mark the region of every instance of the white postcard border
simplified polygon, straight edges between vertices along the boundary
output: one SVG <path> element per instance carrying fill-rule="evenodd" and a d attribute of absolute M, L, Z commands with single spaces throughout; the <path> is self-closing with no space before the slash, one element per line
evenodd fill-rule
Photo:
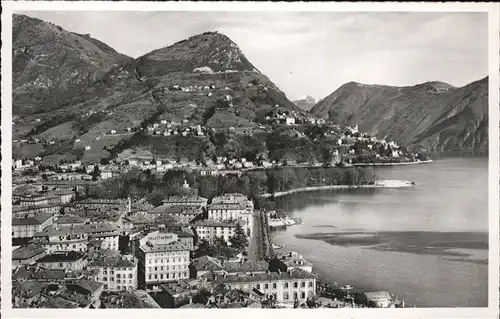
<path fill-rule="evenodd" d="M 1 216 L 2 241 L 1 260 L 1 283 L 2 315 L 6 318 L 45 318 L 64 317 L 85 318 L 93 317 L 118 318 L 125 316 L 138 317 L 160 317 L 165 315 L 182 318 L 251 318 L 257 315 L 265 317 L 284 316 L 300 318 L 307 316 L 313 316 L 319 318 L 343 317 L 350 318 L 400 318 L 404 317 L 453 318 L 498 318 L 499 314 L 499 169 L 500 162 L 499 155 L 499 37 L 499 6 L 495 3 L 328 3 L 324 2 L 312 3 L 298 2 L 294 3 L 210 2 L 102 2 L 96 1 L 68 2 L 58 1 L 46 2 L 11 1 L 2 3 L 2 66 L 1 73 L 2 105 L 1 130 L 2 138 L 1 153 L 2 157 L 1 196 L 3 212 Z M 289 310 L 279 309 L 270 310 L 260 309 L 203 309 L 199 310 L 187 309 L 134 309 L 120 310 L 116 309 L 98 310 L 32 309 L 12 309 L 11 300 L 11 222 L 12 170 L 12 108 L 7 106 L 12 105 L 12 13 L 18 11 L 36 11 L 34 10 L 53 11 L 287 11 L 341 11 L 345 12 L 400 11 L 412 11 L 429 12 L 438 11 L 461 12 L 489 12 L 489 214 L 489 308 L 428 308 L 406 309 L 298 309 Z"/>

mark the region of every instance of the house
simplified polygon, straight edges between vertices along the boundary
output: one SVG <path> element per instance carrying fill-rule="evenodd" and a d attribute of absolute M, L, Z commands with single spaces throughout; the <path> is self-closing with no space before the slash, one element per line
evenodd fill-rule
<path fill-rule="evenodd" d="M 290 271 L 288 270 L 299 268 L 312 273 L 313 264 L 305 259 L 299 254 L 295 252 L 289 252 L 291 253 L 278 255 L 269 261 L 269 270 L 272 272 L 276 272 L 279 270 L 282 272 Z"/>
<path fill-rule="evenodd" d="M 389 293 L 385 291 L 382 291 L 378 292 L 370 292 L 364 293 L 369 303 L 373 303 L 377 308 L 386 308 L 390 307 L 392 303 L 392 299 Z"/>
<path fill-rule="evenodd" d="M 286 120 L 286 124 L 289 125 L 295 125 L 295 118 L 293 117 L 287 117 Z"/>
<path fill-rule="evenodd" d="M 165 300 L 163 303 L 163 308 L 177 308 L 190 303 L 190 298 L 198 292 L 198 288 L 195 281 L 179 280 L 180 281 L 165 283 L 160 285 L 160 287 L 166 296 Z"/>
<path fill-rule="evenodd" d="M 268 262 L 262 260 L 256 261 L 240 260 L 242 261 L 232 261 L 224 263 L 223 268 L 224 272 L 229 275 L 242 275 L 249 274 L 253 275 L 258 274 L 266 274 L 269 270 L 269 266 Z"/>
<path fill-rule="evenodd" d="M 164 205 L 168 206 L 199 207 L 206 207 L 208 200 L 205 198 L 198 196 L 171 196 L 162 201 Z"/>
<path fill-rule="evenodd" d="M 22 217 L 17 217 L 13 215 L 12 220 L 12 238 L 27 238 L 34 237 L 35 234 L 43 230 L 52 225 L 53 221 L 53 213 L 39 213 L 37 214 L 26 214 Z"/>
<path fill-rule="evenodd" d="M 101 171 L 100 175 L 103 180 L 112 178 L 113 176 L 113 172 L 110 170 L 103 170 L 105 171 Z"/>
<path fill-rule="evenodd" d="M 44 289 L 46 285 L 35 281 L 25 281 L 13 287 L 13 308 L 27 308 L 38 302 L 40 300 L 41 294 Z"/>
<path fill-rule="evenodd" d="M 118 229 L 116 226 L 109 223 L 94 223 L 96 224 L 91 224 L 64 226 L 54 226 L 35 234 L 35 239 L 51 253 L 73 251 L 84 252 L 88 250 L 90 242 L 97 249 L 107 249 L 118 250 Z"/>
<path fill-rule="evenodd" d="M 19 200 L 21 206 L 38 206 L 47 205 L 49 204 L 48 199 L 48 198 L 42 195 L 28 195 L 19 199 L 21 200 Z"/>
<path fill-rule="evenodd" d="M 201 257 L 195 258 L 192 260 L 192 264 L 190 268 L 191 278 L 199 278 L 205 274 L 210 272 L 219 273 L 223 273 L 224 271 L 221 262 L 216 258 L 209 256 L 203 256 Z"/>
<path fill-rule="evenodd" d="M 58 225 L 63 226 L 68 226 L 83 225 L 89 220 L 75 215 L 60 215 L 55 223 Z"/>
<path fill-rule="evenodd" d="M 164 204 L 163 205 L 156 207 L 148 212 L 151 214 L 162 214 L 172 216 L 182 224 L 188 224 L 192 222 L 195 218 L 200 217 L 203 213 L 202 207 L 182 206 L 172 206 Z"/>
<path fill-rule="evenodd" d="M 70 284 L 66 284 L 66 288 L 65 292 L 61 296 L 61 297 L 77 304 L 79 308 L 92 308 L 96 309 L 100 307 L 100 296 L 103 291 L 103 284 L 94 281 L 82 279 Z"/>
<path fill-rule="evenodd" d="M 15 268 L 19 266 L 30 265 L 35 264 L 37 260 L 43 257 L 47 254 L 46 250 L 42 247 L 37 245 L 29 244 L 29 245 L 16 248 L 12 252 L 12 267 Z"/>
<path fill-rule="evenodd" d="M 137 289 L 137 259 L 130 255 L 126 256 L 122 255 L 117 251 L 109 250 L 104 250 L 91 257 L 87 268 L 94 271 L 95 281 L 99 282 L 103 284 L 103 289 L 107 291 L 119 291 L 126 290 L 131 291 Z"/>
<path fill-rule="evenodd" d="M 38 260 L 37 264 L 46 269 L 59 269 L 75 271 L 81 271 L 88 261 L 81 253 L 74 251 L 70 251 L 63 253 L 59 253 L 47 255 Z"/>

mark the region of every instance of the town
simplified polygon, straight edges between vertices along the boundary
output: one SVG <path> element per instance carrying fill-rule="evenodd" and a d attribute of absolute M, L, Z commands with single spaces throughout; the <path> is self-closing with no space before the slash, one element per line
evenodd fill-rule
<path fill-rule="evenodd" d="M 98 178 L 93 174 L 99 170 L 89 168 L 79 173 L 71 171 L 81 169 L 73 164 L 64 166 L 40 179 L 14 181 L 12 227 L 13 303 L 14 307 L 53 308 L 228 308 L 248 307 L 265 308 L 382 307 L 401 306 L 387 293 L 365 294 L 353 291 L 350 286 L 340 287 L 321 283 L 313 271 L 313 265 L 296 252 L 279 251 L 270 241 L 269 213 L 255 207 L 254 201 L 242 194 L 228 193 L 208 199 L 198 196 L 185 180 L 182 185 L 186 195 L 169 196 L 155 206 L 142 199 L 107 199 L 85 198 L 84 189 L 99 179 L 113 179 L 113 172 L 102 167 Z M 24 163 L 15 172 L 32 168 Z M 78 178 L 86 174 L 91 178 Z"/>

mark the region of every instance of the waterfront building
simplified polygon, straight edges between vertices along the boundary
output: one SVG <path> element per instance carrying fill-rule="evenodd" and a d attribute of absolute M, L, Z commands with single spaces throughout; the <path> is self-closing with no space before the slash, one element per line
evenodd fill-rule
<path fill-rule="evenodd" d="M 190 252 L 194 249 L 191 241 L 181 240 L 176 233 L 156 231 L 148 234 L 139 240 L 139 252 L 138 256 L 139 262 L 138 268 L 140 284 L 145 283 L 146 285 L 172 281 L 176 281 L 180 279 L 185 279 L 189 277 Z"/>
<path fill-rule="evenodd" d="M 305 259 L 299 254 L 295 252 L 291 252 L 287 254 L 281 254 L 276 256 L 269 261 L 269 270 L 276 273 L 279 269 L 282 272 L 290 271 L 288 270 L 299 268 L 312 273 L 313 264 Z"/>
<path fill-rule="evenodd" d="M 29 244 L 29 245 L 16 248 L 12 252 L 12 267 L 15 268 L 19 266 L 31 265 L 35 264 L 37 260 L 45 256 L 48 252 L 42 247 L 37 245 Z"/>
<path fill-rule="evenodd" d="M 119 252 L 111 250 L 106 250 L 100 252 L 91 258 L 87 268 L 94 271 L 94 280 L 101 283 L 104 285 L 103 289 L 107 291 L 112 291 L 133 290 L 137 289 L 137 259 L 130 255 L 126 256 L 120 254 Z"/>
<path fill-rule="evenodd" d="M 239 274 L 233 275 L 225 275 L 221 281 L 230 289 L 240 289 L 247 292 L 251 292 L 254 288 L 264 294 L 267 298 L 271 298 L 277 302 L 282 303 L 306 302 L 307 298 L 316 296 L 316 276 L 302 269 L 293 269 L 287 272 L 271 272 L 243 275 Z"/>
<path fill-rule="evenodd" d="M 364 293 L 369 303 L 373 303 L 377 308 L 387 308 L 391 306 L 392 304 L 392 299 L 389 293 L 385 291 L 381 291 L 377 292 L 368 292 Z"/>
<path fill-rule="evenodd" d="M 34 237 L 36 233 L 40 232 L 52 225 L 53 221 L 53 214 L 49 213 L 40 213 L 36 214 L 26 214 L 22 217 L 18 215 L 12 217 L 12 238 L 27 238 Z"/>
<path fill-rule="evenodd" d="M 214 197 L 211 205 L 208 206 L 208 219 L 219 221 L 234 221 L 239 220 L 244 222 L 244 228 L 248 236 L 252 237 L 253 217 L 254 203 L 242 194 L 233 193 L 231 194 L 226 194 L 222 196 Z"/>

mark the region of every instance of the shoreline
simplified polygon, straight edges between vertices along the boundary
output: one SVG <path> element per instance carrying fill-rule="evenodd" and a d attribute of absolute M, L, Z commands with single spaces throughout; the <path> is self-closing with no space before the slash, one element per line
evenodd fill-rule
<path fill-rule="evenodd" d="M 409 165 L 426 164 L 431 163 L 433 162 L 432 158 L 431 160 L 419 161 L 407 162 L 403 162 L 383 163 L 360 163 L 352 164 L 356 167 L 373 166 L 394 166 Z"/>
<path fill-rule="evenodd" d="M 370 185 L 336 185 L 316 186 L 306 187 L 293 189 L 286 191 L 277 192 L 273 194 L 269 193 L 260 194 L 259 197 L 265 198 L 276 197 L 280 197 L 301 192 L 306 192 L 323 190 L 340 189 L 355 189 L 366 188 L 370 189 L 381 188 L 409 188 L 414 186 L 411 181 L 403 180 L 380 180 Z"/>

